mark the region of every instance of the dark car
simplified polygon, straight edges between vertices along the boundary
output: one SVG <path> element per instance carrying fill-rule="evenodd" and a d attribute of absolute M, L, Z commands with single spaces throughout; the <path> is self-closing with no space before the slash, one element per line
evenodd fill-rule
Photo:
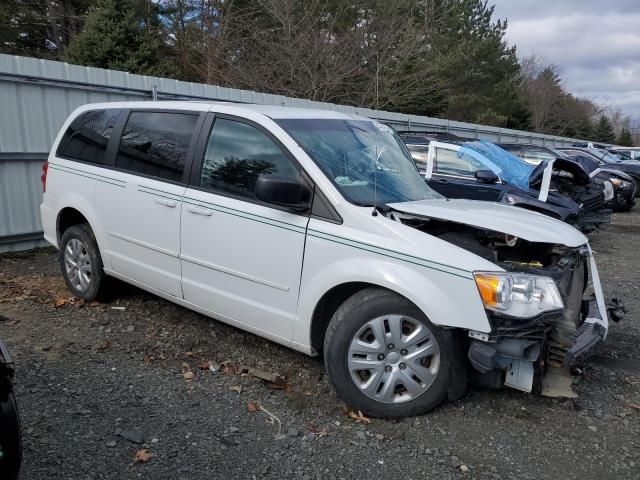
<path fill-rule="evenodd" d="M 607 179 L 612 183 L 614 190 L 614 198 L 605 204 L 614 211 L 628 211 L 635 205 L 638 185 L 631 176 L 619 170 L 611 169 L 601 165 L 596 159 L 591 156 L 585 155 L 569 155 L 570 158 L 580 163 L 593 176 L 597 178 Z M 563 155 L 567 156 L 567 152 L 557 151 L 558 155 Z"/>
<path fill-rule="evenodd" d="M 527 144 L 500 144 L 500 146 L 526 161 L 533 164 L 537 164 L 542 161 L 548 161 L 559 158 L 578 163 L 587 171 L 594 182 L 603 184 L 607 181 L 612 186 L 612 190 L 610 197 L 606 198 L 605 207 L 617 211 L 626 211 L 633 207 L 635 202 L 634 197 L 636 185 L 634 181 L 627 175 L 622 172 L 600 168 L 598 162 L 591 157 L 577 156 L 571 156 L 564 152 L 547 147 Z M 580 203 L 579 197 L 575 200 Z"/>
<path fill-rule="evenodd" d="M 15 396 L 13 389 L 14 365 L 11 358 L 3 342 L 0 339 L 0 478 L 10 480 L 16 479 L 19 473 L 22 456 L 20 421 Z"/>
<path fill-rule="evenodd" d="M 452 198 L 465 198 L 500 202 L 539 212 L 567 222 L 585 231 L 592 231 L 600 224 L 608 221 L 608 213 L 602 211 L 604 200 L 602 189 L 596 196 L 597 204 L 593 204 L 594 210 L 582 207 L 570 198 L 555 191 L 541 192 L 546 163 L 534 168 L 514 156 L 494 145 L 487 142 L 466 142 L 462 139 L 451 139 L 450 133 L 444 143 L 441 137 L 431 134 L 422 135 L 408 132 L 399 132 L 421 172 L 430 186 L 443 195 Z M 483 155 L 491 155 L 492 151 L 503 158 L 505 169 L 511 171 L 516 170 L 520 178 L 511 177 L 504 172 L 500 176 L 482 161 Z M 588 173 L 580 167 L 583 182 L 589 183 Z M 487 149 L 491 152 L 473 152 L 472 148 Z M 458 155 L 459 150 L 464 147 L 470 154 Z M 433 147 L 433 159 L 429 162 L 429 147 Z"/>
<path fill-rule="evenodd" d="M 621 160 L 616 156 L 602 149 L 596 148 L 574 147 L 565 147 L 557 149 L 571 156 L 576 156 L 580 155 L 590 157 L 597 161 L 600 167 L 609 169 L 618 170 L 627 174 L 632 177 L 637 185 L 640 185 L 640 162 L 635 160 L 627 161 Z M 636 195 L 638 195 L 638 189 L 636 189 Z"/>

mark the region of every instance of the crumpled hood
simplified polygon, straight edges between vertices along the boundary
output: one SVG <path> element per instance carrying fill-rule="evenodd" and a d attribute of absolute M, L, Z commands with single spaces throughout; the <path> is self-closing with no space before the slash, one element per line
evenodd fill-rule
<path fill-rule="evenodd" d="M 435 218 L 509 234 L 533 242 L 561 244 L 570 247 L 577 247 L 587 243 L 587 239 L 580 231 L 565 223 L 542 214 L 517 207 L 490 202 L 460 199 L 434 199 L 428 200 L 387 204 L 393 209 L 403 213 L 426 217 Z"/>

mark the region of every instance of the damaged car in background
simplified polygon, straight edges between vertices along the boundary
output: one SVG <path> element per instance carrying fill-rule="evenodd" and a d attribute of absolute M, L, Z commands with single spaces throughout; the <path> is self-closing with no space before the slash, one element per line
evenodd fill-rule
<path fill-rule="evenodd" d="M 612 169 L 599 164 L 594 157 L 583 155 L 569 155 L 562 151 L 542 146 L 522 144 L 500 144 L 501 147 L 533 165 L 537 165 L 543 161 L 551 161 L 557 159 L 580 164 L 589 175 L 593 182 L 600 182 L 607 190 L 610 185 L 614 195 L 606 196 L 605 207 L 617 211 L 628 211 L 635 205 L 636 185 L 633 178 L 619 170 Z"/>
<path fill-rule="evenodd" d="M 552 395 L 572 396 L 570 369 L 607 337 L 610 316 L 617 319 L 616 304 L 606 306 L 589 240 L 575 228 L 549 216 L 500 203 L 444 198 L 424 181 L 403 142 L 392 129 L 373 120 L 333 111 L 200 102 L 155 102 L 114 102 L 79 107 L 62 127 L 43 171 L 42 222 L 46 239 L 59 249 L 60 270 L 69 289 L 79 298 L 91 302 L 104 288 L 106 276 L 119 278 L 173 302 L 310 355 L 322 355 L 330 381 L 343 402 L 369 416 L 396 417 L 421 414 L 464 394 L 469 381 Z M 101 142 L 94 141 L 106 125 L 116 125 Z M 171 152 L 164 145 L 178 134 Z"/>
<path fill-rule="evenodd" d="M 575 162 L 563 159 L 554 159 L 542 162 L 535 166 L 528 163 L 490 142 L 458 139 L 449 134 L 446 141 L 439 136 L 428 135 L 403 133 L 401 135 L 427 182 L 437 191 L 450 198 L 466 198 L 504 203 L 539 212 L 564 221 L 587 233 L 593 231 L 603 224 L 609 222 L 609 212 L 604 203 L 613 196 L 612 185 L 602 182 L 594 182 L 582 166 Z"/>

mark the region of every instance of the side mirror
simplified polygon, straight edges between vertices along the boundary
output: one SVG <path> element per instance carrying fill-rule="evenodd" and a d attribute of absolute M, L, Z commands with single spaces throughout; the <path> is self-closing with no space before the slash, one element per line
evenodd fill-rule
<path fill-rule="evenodd" d="M 294 210 L 301 211 L 310 209 L 311 192 L 306 184 L 301 180 L 288 177 L 273 175 L 260 175 L 256 181 L 255 190 L 255 194 L 258 199 L 264 202 L 281 206 L 288 207 Z"/>
<path fill-rule="evenodd" d="M 480 182 L 489 184 L 498 182 L 499 178 L 493 171 L 489 170 L 479 170 L 475 172 L 475 178 Z"/>

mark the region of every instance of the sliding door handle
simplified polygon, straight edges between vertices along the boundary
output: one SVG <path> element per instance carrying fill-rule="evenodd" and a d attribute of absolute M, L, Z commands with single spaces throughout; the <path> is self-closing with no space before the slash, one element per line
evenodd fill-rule
<path fill-rule="evenodd" d="M 208 209 L 200 207 L 190 206 L 186 208 L 189 212 L 194 214 L 206 216 L 210 216 L 213 214 L 213 210 Z"/>
<path fill-rule="evenodd" d="M 175 208 L 177 206 L 177 202 L 172 200 L 158 199 L 157 200 L 156 198 L 155 203 L 171 208 Z"/>

